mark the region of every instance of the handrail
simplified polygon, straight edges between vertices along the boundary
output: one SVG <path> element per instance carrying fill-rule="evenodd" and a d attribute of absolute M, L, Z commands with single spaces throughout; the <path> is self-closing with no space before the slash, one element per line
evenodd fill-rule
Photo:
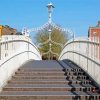
<path fill-rule="evenodd" d="M 40 58 L 37 54 L 31 51 L 24 51 L 19 53 L 18 53 L 12 56 L 7 59 L 2 63 L 1 62 L 0 67 L 7 62 L 13 58 L 21 54 L 28 52 L 30 52 L 34 54 L 38 57 Z"/>
<path fill-rule="evenodd" d="M 98 59 L 96 59 L 96 61 L 93 59 L 89 57 L 88 57 L 84 54 L 82 54 L 76 51 L 67 51 L 63 53 L 59 58 L 59 59 L 65 54 L 69 52 L 75 53 L 84 57 L 88 59 L 89 60 L 90 60 L 98 65 L 99 65 L 100 68 L 100 62 L 99 61 L 97 62 Z"/>
<path fill-rule="evenodd" d="M 34 45 L 29 37 L 14 35 L 16 36 L 9 35 L 11 36 L 7 35 L 9 36 L 4 36 L 0 42 L 0 60 L 1 60 L 6 57 L 9 56 L 14 53 L 20 50 L 21 52 L 26 50 L 30 51 L 31 49 L 31 52 L 34 48 L 35 52 L 38 52 L 36 53 L 40 55 L 40 52 L 38 48 Z"/>
<path fill-rule="evenodd" d="M 73 40 L 69 40 L 64 46 L 62 50 L 63 51 L 68 45 L 73 44 L 74 45 L 73 48 L 75 45 L 75 43 L 80 43 L 78 44 L 85 43 L 86 43 L 87 47 L 87 49 L 91 49 L 88 47 L 92 44 L 93 45 L 97 45 L 98 47 L 100 44 L 100 42 L 92 41 L 89 40 L 92 38 L 86 38 L 88 39 L 84 38 L 86 39 L 83 38 L 79 39 L 81 38 L 76 38 L 76 40 L 75 38 L 73 42 Z M 61 53 L 59 57 L 61 56 L 62 52 Z M 86 48 L 85 47 L 85 49 L 86 49 Z M 100 48 L 100 47 L 99 47 L 99 48 Z"/>
<path fill-rule="evenodd" d="M 97 44 L 100 44 L 100 42 L 90 41 L 88 37 L 87 39 L 83 40 L 80 40 L 74 39 L 74 41 L 72 40 L 70 40 L 64 45 L 62 50 L 68 45 L 75 42 L 86 43 L 95 44 L 99 45 Z"/>
<path fill-rule="evenodd" d="M 4 41 L 2 42 L 1 40 L 0 44 L 8 43 L 15 42 L 25 42 L 30 44 L 35 47 L 35 49 L 39 52 L 40 52 L 36 46 L 32 43 L 28 41 L 24 40 L 20 40 L 16 39 L 18 40 L 12 40 Z"/>

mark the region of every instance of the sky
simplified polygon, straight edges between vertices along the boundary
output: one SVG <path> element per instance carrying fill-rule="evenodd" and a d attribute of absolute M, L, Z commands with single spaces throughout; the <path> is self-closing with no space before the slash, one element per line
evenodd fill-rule
<path fill-rule="evenodd" d="M 48 11 L 46 7 L 49 2 L 51 2 L 53 3 L 55 7 L 53 11 L 53 22 L 60 25 L 61 26 L 65 28 L 73 29 L 71 30 L 74 31 L 76 37 L 86 37 L 88 33 L 88 30 L 90 26 L 96 26 L 98 21 L 100 20 L 100 0 L 0 0 L 0 25 L 8 25 L 12 27 L 18 29 L 16 30 L 21 31 L 23 27 L 27 27 L 29 29 L 39 27 L 46 23 L 48 20 Z M 35 33 L 31 33 L 31 36 L 34 36 Z"/>

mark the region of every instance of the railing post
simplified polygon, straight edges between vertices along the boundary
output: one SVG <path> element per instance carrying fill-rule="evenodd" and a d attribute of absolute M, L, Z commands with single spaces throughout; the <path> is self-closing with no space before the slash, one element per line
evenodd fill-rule
<path fill-rule="evenodd" d="M 97 46 L 97 52 L 98 50 L 97 55 L 98 60 L 100 55 L 99 48 L 99 44 Z M 98 36 L 98 41 L 97 42 L 99 43 L 99 38 Z"/>
<path fill-rule="evenodd" d="M 87 73 L 88 71 L 88 63 L 89 51 L 89 39 L 88 37 L 87 48 Z"/>
<path fill-rule="evenodd" d="M 74 50 L 74 36 L 73 38 L 73 52 Z M 73 62 L 74 60 L 74 53 L 72 54 L 73 56 Z"/>
<path fill-rule="evenodd" d="M 29 51 L 29 37 L 28 39 L 28 51 Z M 29 59 L 29 52 L 26 52 L 28 53 L 28 61 Z"/>

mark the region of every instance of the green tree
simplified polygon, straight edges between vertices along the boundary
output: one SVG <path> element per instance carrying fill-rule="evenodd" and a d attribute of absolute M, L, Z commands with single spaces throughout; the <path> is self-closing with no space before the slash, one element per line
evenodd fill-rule
<path fill-rule="evenodd" d="M 44 43 L 44 42 L 48 41 L 49 37 L 49 34 L 48 29 L 45 29 L 37 33 L 35 37 L 37 45 L 38 44 L 43 44 L 45 45 L 39 45 L 39 47 L 38 47 L 41 53 L 43 54 L 49 51 L 50 47 L 49 42 L 45 44 Z M 63 45 L 67 42 L 68 38 L 67 39 L 67 34 L 63 32 L 58 30 L 59 29 L 52 28 L 51 36 L 51 40 L 55 42 Z M 51 49 L 53 52 L 58 54 L 59 55 L 61 51 L 62 47 L 61 46 L 56 44 L 52 42 L 51 43 Z M 51 58 L 55 55 L 57 59 L 59 57 L 55 54 L 51 53 L 50 56 Z M 47 54 L 43 55 L 44 57 L 48 59 L 49 55 L 50 54 Z"/>

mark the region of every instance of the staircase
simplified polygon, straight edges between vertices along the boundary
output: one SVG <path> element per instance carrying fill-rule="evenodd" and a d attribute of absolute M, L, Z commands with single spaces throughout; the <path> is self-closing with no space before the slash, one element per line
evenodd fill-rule
<path fill-rule="evenodd" d="M 67 61 L 54 61 L 50 60 L 52 61 L 31 61 L 26 64 L 19 69 L 18 70 L 12 78 L 13 79 L 9 80 L 7 85 L 5 86 L 0 94 L 0 100 L 100 100 L 99 88 L 94 85 L 93 82 L 82 69 L 78 67 L 71 62 L 66 60 Z"/>

